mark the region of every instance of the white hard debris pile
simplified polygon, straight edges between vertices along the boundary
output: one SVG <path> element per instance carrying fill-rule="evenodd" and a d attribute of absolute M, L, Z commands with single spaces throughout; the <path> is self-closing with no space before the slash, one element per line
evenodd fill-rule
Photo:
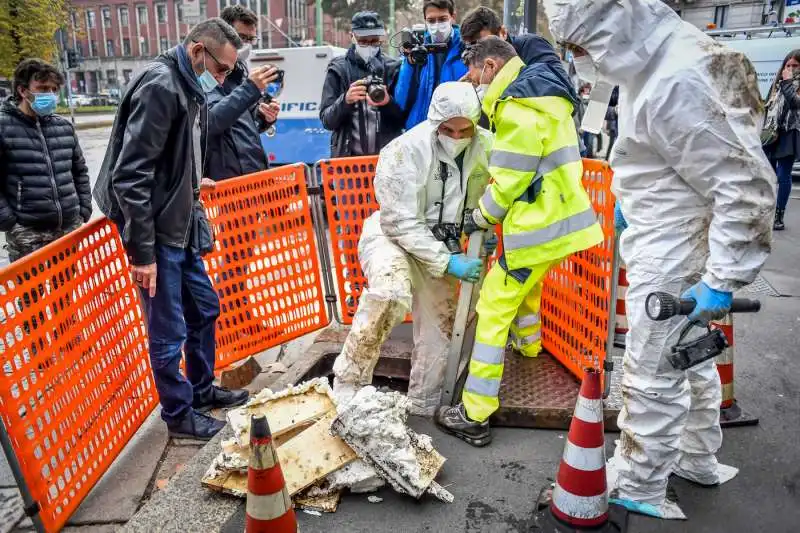
<path fill-rule="evenodd" d="M 397 392 L 382 393 L 371 387 L 365 387 L 337 413 L 336 405 L 326 379 L 318 378 L 278 392 L 264 389 L 244 406 L 230 411 L 227 416 L 235 437 L 222 443 L 222 452 L 213 460 L 201 483 L 210 489 L 244 498 L 247 492 L 247 471 L 249 460 L 250 419 L 252 415 L 266 415 L 289 493 L 298 508 L 315 511 L 334 512 L 345 488 L 356 494 L 374 492 L 388 483 L 399 492 L 420 498 L 427 492 L 445 502 L 453 502 L 453 496 L 434 481 L 446 460 L 434 449 L 430 436 L 417 434 L 407 426 L 408 399 Z"/>

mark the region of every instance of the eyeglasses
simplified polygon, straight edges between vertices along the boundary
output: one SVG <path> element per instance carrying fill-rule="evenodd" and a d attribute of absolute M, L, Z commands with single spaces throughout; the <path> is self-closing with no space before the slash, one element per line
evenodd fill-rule
<path fill-rule="evenodd" d="M 239 33 L 238 35 L 242 41 L 243 43 L 250 44 L 256 44 L 258 40 L 258 36 L 252 36 L 246 35 Z"/>
<path fill-rule="evenodd" d="M 204 45 L 204 52 L 208 54 L 217 64 L 220 69 L 222 69 L 221 74 L 226 77 L 233 72 L 233 68 L 226 65 L 219 61 L 214 55 L 206 46 L 204 43 L 199 43 Z M 193 41 L 194 43 L 198 43 L 198 41 Z"/>

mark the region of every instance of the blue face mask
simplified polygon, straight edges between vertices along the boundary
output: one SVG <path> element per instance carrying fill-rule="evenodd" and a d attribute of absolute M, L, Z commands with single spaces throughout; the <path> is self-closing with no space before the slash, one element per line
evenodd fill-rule
<path fill-rule="evenodd" d="M 211 73 L 207 70 L 197 77 L 198 82 L 205 93 L 209 93 L 215 90 L 219 85 L 217 81 Z"/>
<path fill-rule="evenodd" d="M 31 93 L 35 99 L 30 103 L 33 110 L 37 115 L 42 117 L 52 115 L 55 111 L 57 104 L 57 96 L 55 93 L 50 92 L 46 93 Z"/>
<path fill-rule="evenodd" d="M 197 76 L 197 80 L 200 85 L 205 94 L 212 92 L 219 86 L 219 84 L 212 74 L 207 69 L 205 63 L 205 56 L 203 62 L 204 71 L 202 74 Z"/>

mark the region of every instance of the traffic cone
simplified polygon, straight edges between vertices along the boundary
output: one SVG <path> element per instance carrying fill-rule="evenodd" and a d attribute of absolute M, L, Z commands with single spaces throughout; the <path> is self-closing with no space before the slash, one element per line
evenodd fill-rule
<path fill-rule="evenodd" d="M 288 493 L 283 475 L 272 441 L 271 435 L 266 416 L 251 417 L 250 458 L 248 472 L 248 491 L 246 505 L 246 516 L 245 533 L 296 533 L 298 528 L 291 498 Z"/>
<path fill-rule="evenodd" d="M 625 339 L 629 328 L 626 313 L 626 306 L 625 302 L 628 286 L 626 268 L 621 262 L 618 271 L 616 311 L 615 325 L 614 346 L 620 348 L 625 348 Z"/>
<path fill-rule="evenodd" d="M 720 407 L 720 423 L 722 427 L 730 427 L 754 425 L 759 424 L 759 419 L 743 411 L 735 399 L 734 386 L 734 363 L 735 345 L 734 324 L 732 315 L 728 314 L 720 320 L 711 322 L 711 327 L 721 330 L 728 342 L 728 347 L 716 359 L 716 364 L 722 387 L 722 401 Z"/>
<path fill-rule="evenodd" d="M 537 514 L 536 523 L 540 530 L 549 533 L 561 533 L 581 531 L 606 532 L 625 531 L 627 524 L 627 513 L 616 509 L 611 520 L 607 488 L 602 391 L 600 372 L 593 369 L 586 369 L 584 375 L 572 421 L 549 504 Z"/>

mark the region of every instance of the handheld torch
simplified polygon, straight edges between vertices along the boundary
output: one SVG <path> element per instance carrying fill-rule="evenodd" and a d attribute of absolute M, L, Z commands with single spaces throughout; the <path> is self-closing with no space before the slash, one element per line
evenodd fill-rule
<path fill-rule="evenodd" d="M 677 344 L 671 348 L 671 354 L 667 357 L 671 365 L 678 370 L 686 370 L 721 354 L 723 350 L 729 346 L 729 341 L 721 330 L 708 328 L 708 333 L 698 338 L 685 343 L 681 342 L 688 332 L 697 323 L 689 322 L 682 330 Z M 696 301 L 692 299 L 681 299 L 664 292 L 655 292 L 648 295 L 646 302 L 646 312 L 649 318 L 655 321 L 663 321 L 678 316 L 685 316 L 691 314 L 695 309 Z M 750 313 L 759 312 L 761 308 L 761 301 L 745 299 L 733 299 L 730 313 Z"/>

